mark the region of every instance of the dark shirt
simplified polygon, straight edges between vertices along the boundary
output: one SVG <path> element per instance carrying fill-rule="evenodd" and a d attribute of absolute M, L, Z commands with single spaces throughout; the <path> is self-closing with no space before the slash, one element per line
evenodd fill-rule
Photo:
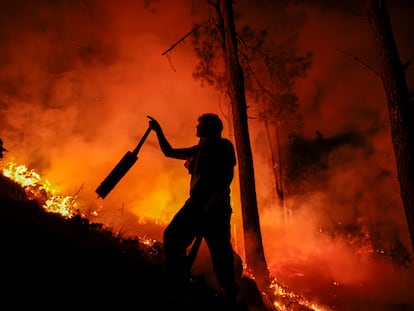
<path fill-rule="evenodd" d="M 203 207 L 208 203 L 215 206 L 220 205 L 227 205 L 230 209 L 230 185 L 232 181 L 234 173 L 234 167 L 236 163 L 235 151 L 233 145 L 228 139 L 221 138 L 209 139 L 195 146 L 188 148 L 189 156 L 186 165 L 191 175 L 190 190 L 190 199 L 195 202 L 198 206 Z"/>

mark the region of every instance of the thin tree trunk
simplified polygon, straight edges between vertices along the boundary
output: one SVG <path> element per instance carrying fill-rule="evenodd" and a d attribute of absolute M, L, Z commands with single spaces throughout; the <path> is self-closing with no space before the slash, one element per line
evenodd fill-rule
<path fill-rule="evenodd" d="M 268 119 L 264 120 L 267 141 L 270 149 L 271 159 L 271 164 L 273 175 L 275 182 L 275 189 L 276 195 L 278 202 L 278 204 L 284 220 L 286 219 L 285 216 L 286 216 L 284 208 L 284 195 L 282 179 L 282 168 L 281 163 L 280 144 L 278 132 L 278 128 L 276 128 L 276 151 L 273 146 L 272 141 L 272 136 L 270 130 L 270 123 Z M 277 153 L 278 161 L 276 160 L 275 155 Z"/>
<path fill-rule="evenodd" d="M 378 62 L 380 68 L 379 72 L 381 77 L 386 95 L 391 128 L 391 133 L 395 156 L 401 196 L 409 231 L 412 247 L 414 250 L 414 143 L 414 108 L 410 100 L 405 73 L 405 68 L 401 62 L 395 41 L 388 11 L 384 0 L 367 0 L 368 14 L 374 37 Z"/>
<path fill-rule="evenodd" d="M 219 0 L 219 7 L 216 7 L 219 18 L 219 22 L 222 26 L 223 42 L 223 48 L 225 55 L 225 60 L 229 83 L 228 86 L 228 92 L 231 102 L 235 140 L 238 160 L 239 176 L 242 213 L 244 236 L 245 252 L 247 267 L 252 271 L 258 282 L 259 287 L 269 283 L 270 278 L 264 253 L 255 187 L 254 171 L 252 154 L 249 135 L 247 109 L 245 94 L 244 75 L 238 59 L 238 51 L 232 4 L 232 0 Z"/>
<path fill-rule="evenodd" d="M 269 146 L 271 157 L 271 164 L 273 176 L 275 183 L 275 192 L 277 200 L 278 212 L 280 212 L 284 226 L 284 229 L 286 229 L 289 214 L 285 202 L 285 195 L 283 179 L 283 167 L 281 151 L 279 131 L 279 124 L 276 120 L 275 127 L 275 137 L 276 147 L 273 146 L 273 137 L 271 134 L 271 127 L 270 122 L 267 118 L 264 120 L 267 142 Z"/>

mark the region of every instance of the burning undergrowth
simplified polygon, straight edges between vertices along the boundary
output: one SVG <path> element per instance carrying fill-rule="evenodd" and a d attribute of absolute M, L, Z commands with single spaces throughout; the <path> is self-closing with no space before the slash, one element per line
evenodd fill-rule
<path fill-rule="evenodd" d="M 10 268 L 5 281 L 24 280 L 24 288 L 36 292 L 35 280 L 42 279 L 47 287 L 53 286 L 52 292 L 66 290 L 73 284 L 80 296 L 89 295 L 98 301 L 107 294 L 113 297 L 133 295 L 129 299 L 137 296 L 158 300 L 154 305 L 154 310 L 162 308 L 159 296 L 166 296 L 162 262 L 162 244 L 156 240 L 146 236 L 142 237 L 126 238 L 100 223 L 91 222 L 86 215 L 82 213 L 76 201 L 78 195 L 61 195 L 45 180 L 36 172 L 10 161 L 2 168 L 0 201 L 3 236 L 9 237 L 6 249 L 6 265 Z M 304 296 L 297 294 L 273 280 L 266 293 L 261 293 L 255 284 L 253 276 L 249 277 L 247 271 L 240 271 L 240 277 L 243 299 L 254 310 L 330 310 L 307 301 Z M 220 304 L 216 290 L 204 281 L 202 276 L 194 278 L 192 295 L 199 300 L 201 295 L 211 303 Z M 17 289 L 11 285 L 10 290 Z M 91 215 L 98 212 L 94 210 Z"/>
<path fill-rule="evenodd" d="M 101 223 L 90 222 L 89 217 L 97 214 L 97 210 L 89 211 L 88 216 L 78 208 L 77 199 L 80 188 L 74 195 L 62 195 L 52 186 L 48 180 L 44 179 L 34 169 L 29 169 L 24 165 L 19 165 L 11 161 L 1 170 L 6 179 L 2 178 L 2 189 L 12 199 L 16 199 L 29 202 L 33 201 L 35 205 L 41 208 L 45 211 L 56 215 L 72 223 L 82 231 L 95 231 L 114 238 L 116 242 L 126 245 L 129 250 L 134 243 L 136 248 L 140 249 L 149 258 L 160 256 L 160 248 L 159 244 L 156 240 L 145 237 L 137 237 L 130 239 L 121 238 L 121 235 L 115 235 L 112 229 L 106 227 Z"/>
<path fill-rule="evenodd" d="M 6 237 L 4 252 L 7 271 L 5 281 L 11 285 L 9 290 L 32 291 L 36 286 L 36 281 L 40 279 L 56 292 L 73 290 L 71 284 L 76 284 L 76 292 L 90 296 L 91 301 L 99 300 L 106 296 L 127 298 L 136 301 L 136 296 L 157 301 L 154 305 L 154 310 L 163 309 L 159 297 L 168 297 L 163 270 L 162 244 L 155 239 L 148 236 L 125 238 L 121 230 L 116 231 L 105 225 L 92 221 L 101 211 L 78 206 L 77 197 L 82 188 L 71 195 L 63 195 L 35 171 L 13 161 L 3 164 L 1 178 L 0 197 L 2 237 Z M 288 285 L 273 277 L 268 289 L 261 293 L 255 284 L 254 277 L 242 266 L 240 257 L 240 281 L 243 300 L 249 306 L 249 310 L 260 311 L 304 310 L 327 311 L 335 309 L 337 304 L 345 304 L 335 295 L 348 296 L 340 291 L 349 290 L 341 280 L 329 279 L 328 272 L 311 264 L 304 262 L 300 264 L 300 253 L 296 253 L 296 259 L 280 267 L 275 266 L 271 270 L 282 279 L 291 272 L 296 275 Z M 207 274 L 201 274 L 195 280 L 192 296 L 199 300 L 201 295 L 210 303 L 218 304 L 216 288 L 209 283 Z M 308 291 L 319 283 L 328 284 L 323 290 L 325 296 L 331 295 L 330 299 L 320 297 Z M 360 228 L 348 228 L 347 241 L 354 241 L 353 232 L 362 232 Z M 401 254 L 407 254 L 394 248 L 394 259 L 402 259 Z M 313 284 L 306 285 L 305 277 L 313 276 Z M 300 283 L 294 284 L 298 274 L 302 275 Z M 325 246 L 325 256 L 329 251 L 330 241 Z M 411 261 L 405 257 L 404 264 Z M 370 247 L 369 253 L 373 253 L 374 249 Z M 321 277 L 327 278 L 323 283 Z M 290 255 L 284 254 L 287 260 Z M 403 305 L 400 311 L 408 305 Z M 346 251 L 342 255 L 346 257 Z M 390 254 L 378 254 L 382 256 Z"/>

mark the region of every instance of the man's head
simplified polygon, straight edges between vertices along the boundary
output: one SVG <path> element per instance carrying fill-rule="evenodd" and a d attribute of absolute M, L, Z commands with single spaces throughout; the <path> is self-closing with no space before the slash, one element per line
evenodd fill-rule
<path fill-rule="evenodd" d="M 196 135 L 201 138 L 206 138 L 221 137 L 221 133 L 223 129 L 223 124 L 221 120 L 216 114 L 210 113 L 205 113 L 207 114 L 202 114 L 198 119 L 198 123 L 196 127 L 197 131 Z"/>

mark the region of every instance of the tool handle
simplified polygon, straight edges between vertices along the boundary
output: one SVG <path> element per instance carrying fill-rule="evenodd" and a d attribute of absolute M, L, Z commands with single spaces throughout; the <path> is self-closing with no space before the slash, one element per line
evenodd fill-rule
<path fill-rule="evenodd" d="M 132 154 L 136 156 L 138 155 L 138 153 L 146 139 L 151 131 L 151 127 L 148 127 L 148 128 L 139 142 L 134 150 L 133 150 Z"/>

